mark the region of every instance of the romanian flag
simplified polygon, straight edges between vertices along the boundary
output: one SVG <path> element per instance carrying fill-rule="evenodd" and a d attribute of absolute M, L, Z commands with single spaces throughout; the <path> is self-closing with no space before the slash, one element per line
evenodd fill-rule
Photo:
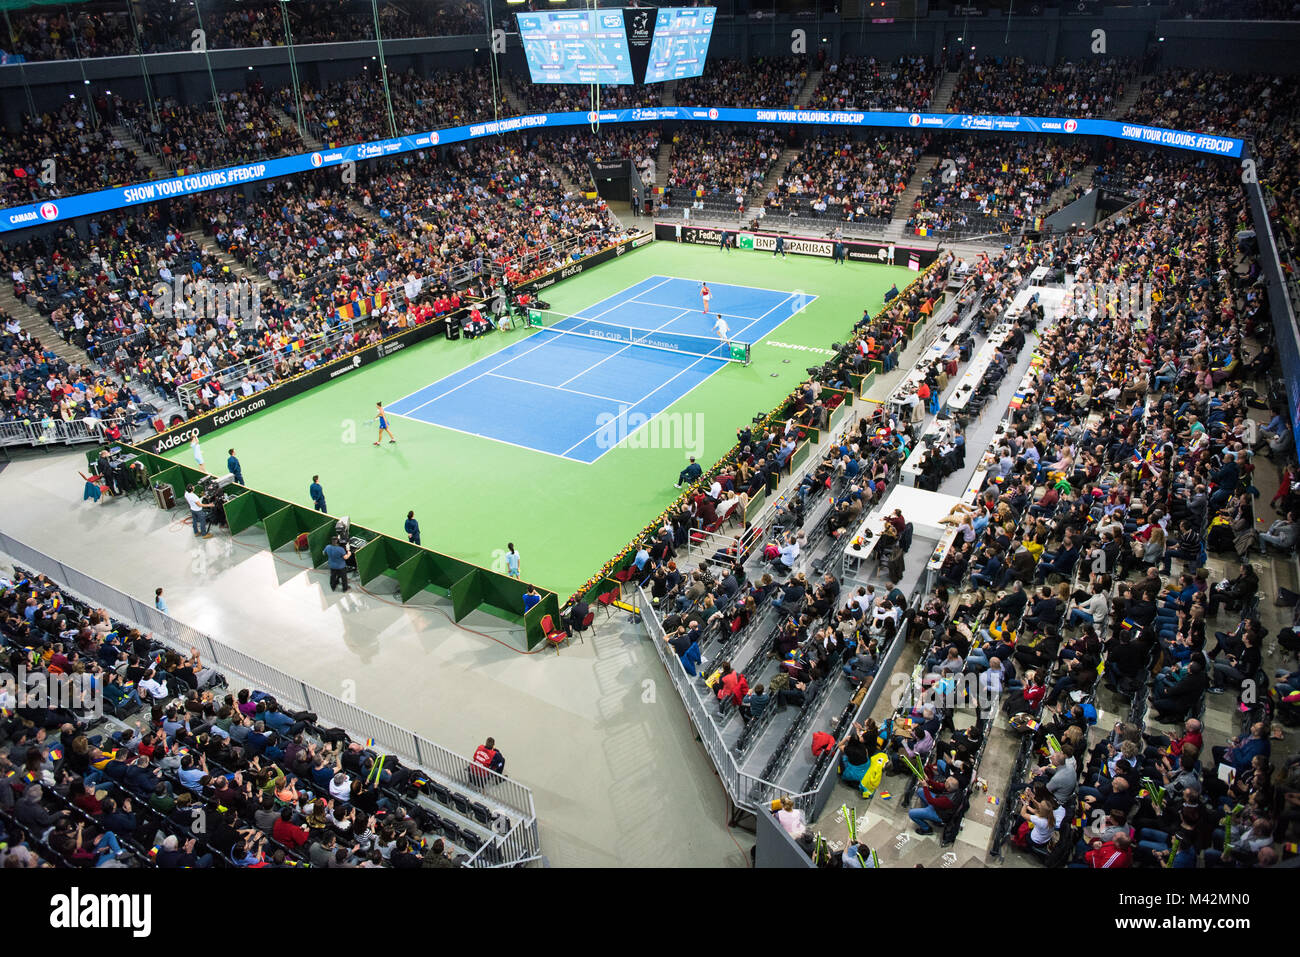
<path fill-rule="evenodd" d="M 57 747 L 52 747 L 49 752 L 49 758 L 52 762 L 56 762 L 62 759 L 63 753 L 61 749 Z"/>
<path fill-rule="evenodd" d="M 25 780 L 30 783 L 35 783 L 39 780 L 39 776 L 34 772 L 28 771 L 24 776 Z"/>
<path fill-rule="evenodd" d="M 428 779 L 420 775 L 416 775 L 411 779 L 414 786 L 418 788 L 426 786 L 428 783 Z"/>
<path fill-rule="evenodd" d="M 364 741 L 364 746 L 368 748 L 373 747 L 375 743 L 375 739 L 373 737 L 369 737 Z"/>
<path fill-rule="evenodd" d="M 339 307 L 337 311 L 340 319 L 353 319 L 357 317 L 357 312 L 355 306 L 350 303 Z"/>
<path fill-rule="evenodd" d="M 389 297 L 388 293 L 383 290 L 379 290 L 371 297 L 373 308 L 377 309 L 383 306 L 388 301 Z"/>
<path fill-rule="evenodd" d="M 929 231 L 928 227 L 917 227 L 915 231 L 916 235 L 924 237 L 929 235 Z"/>

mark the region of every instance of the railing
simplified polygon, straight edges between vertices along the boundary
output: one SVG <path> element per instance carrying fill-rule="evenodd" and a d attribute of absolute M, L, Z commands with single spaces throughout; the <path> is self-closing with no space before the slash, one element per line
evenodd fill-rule
<path fill-rule="evenodd" d="M 66 445 L 85 442 L 99 442 L 104 440 L 103 429 L 110 425 L 117 425 L 125 435 L 130 433 L 132 426 L 123 417 L 104 420 L 90 418 L 67 421 L 48 417 L 37 421 L 27 420 L 14 420 L 0 421 L 0 447 L 24 445 L 35 446 L 62 444 Z"/>
<path fill-rule="evenodd" d="M 420 768 L 455 791 L 474 794 L 474 798 L 497 812 L 511 824 L 505 834 L 496 833 L 470 860 L 473 867 L 515 866 L 541 857 L 532 790 L 512 779 L 472 764 L 472 760 L 449 750 L 415 733 L 344 701 L 190 627 L 127 594 L 0 532 L 0 550 L 22 565 L 50 576 L 68 591 L 127 620 L 183 654 L 196 647 L 210 666 L 299 709 L 315 712 L 321 723 L 343 728 L 354 738 L 373 738 L 376 746 Z"/>
<path fill-rule="evenodd" d="M 295 354 L 271 350 L 254 359 L 245 361 L 181 384 L 177 388 L 178 400 L 187 411 L 197 405 L 195 395 L 207 383 L 214 380 L 220 383 L 223 389 L 230 390 L 246 375 L 263 375 L 274 372 L 276 364 Z M 337 345 L 354 332 L 355 326 L 350 319 L 311 336 L 307 341 L 308 351 L 313 352 Z"/>
<path fill-rule="evenodd" d="M 679 659 L 671 652 L 648 595 L 638 587 L 639 607 L 652 644 L 687 711 L 689 718 L 706 750 L 733 805 L 751 812 L 776 798 L 787 797 L 811 817 L 816 813 L 817 789 L 795 793 L 743 770 L 739 767 L 714 718 L 694 688 Z"/>

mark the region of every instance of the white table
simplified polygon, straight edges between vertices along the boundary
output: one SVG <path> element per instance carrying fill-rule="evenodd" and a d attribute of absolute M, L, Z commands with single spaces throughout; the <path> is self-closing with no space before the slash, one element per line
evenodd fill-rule
<path fill-rule="evenodd" d="M 970 365 L 958 383 L 947 403 L 949 410 L 962 410 L 967 406 L 976 389 L 986 374 L 995 354 L 1009 339 L 1012 329 L 1010 323 L 1001 323 L 992 333 L 982 348 L 973 358 Z"/>
<path fill-rule="evenodd" d="M 912 479 L 911 485 L 915 487 L 921 475 L 921 463 L 928 449 L 942 444 L 951 437 L 954 424 L 951 419 L 943 420 L 936 417 L 920 438 L 900 470 L 902 475 Z"/>
<path fill-rule="evenodd" d="M 1049 274 L 1049 269 L 1045 266 L 1040 266 L 1032 270 L 1029 277 L 1031 285 L 1041 285 Z"/>

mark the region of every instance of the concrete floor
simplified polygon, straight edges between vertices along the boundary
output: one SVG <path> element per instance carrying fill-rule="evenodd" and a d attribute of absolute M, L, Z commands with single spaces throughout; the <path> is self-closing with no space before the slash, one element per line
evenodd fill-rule
<path fill-rule="evenodd" d="M 267 552 L 260 531 L 195 540 L 181 508 L 168 513 L 127 499 L 81 502 L 81 451 L 19 454 L 0 474 L 2 531 L 145 602 L 162 586 L 173 618 L 341 698 L 352 691 L 357 705 L 459 752 L 468 754 L 487 735 L 494 736 L 508 760 L 507 773 L 533 789 L 544 853 L 554 866 L 747 866 L 751 837 L 726 827 L 725 795 L 642 631 L 623 616 L 597 621 L 594 635 L 559 652 L 522 653 L 522 636 L 495 618 L 476 614 L 459 626 L 451 623 L 449 603 L 427 594 L 403 606 L 386 589 L 331 594 L 327 575 L 307 568 L 297 555 Z"/>

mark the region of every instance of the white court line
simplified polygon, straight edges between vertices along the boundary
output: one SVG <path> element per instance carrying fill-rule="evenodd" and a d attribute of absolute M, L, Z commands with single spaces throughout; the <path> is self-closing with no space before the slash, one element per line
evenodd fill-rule
<path fill-rule="evenodd" d="M 462 387 L 482 377 L 491 373 L 516 359 L 528 354 L 545 345 L 554 338 L 549 339 L 545 339 L 533 347 L 513 355 L 503 361 L 498 363 L 479 375 L 467 380 L 452 388 L 412 408 L 405 413 L 393 413 L 396 414 L 402 414 L 410 418 L 411 414 L 440 399 Z M 396 405 L 407 399 L 417 395 L 437 383 L 430 383 L 412 392 L 391 404 Z M 523 344 L 521 343 L 512 343 L 500 349 L 496 352 L 482 358 L 477 362 L 487 361 L 518 344 Z M 674 277 L 668 277 L 657 283 L 645 292 L 648 292 L 670 281 Z M 622 305 L 631 300 L 625 300 L 616 304 L 598 315 L 603 315 L 612 310 L 618 308 Z M 595 304 L 599 306 L 601 302 L 606 302 L 610 299 L 616 299 L 627 290 L 625 290 Z M 465 368 L 472 368 L 475 363 L 472 363 Z M 591 319 L 596 317 L 580 317 L 584 319 Z M 539 331 L 547 331 L 545 328 Z M 444 375 L 444 379 L 450 377 Z M 646 277 L 650 279 L 655 277 Z M 452 376 L 457 373 L 451 373 Z M 634 295 L 633 299 L 637 298 Z"/>
<path fill-rule="evenodd" d="M 615 309 L 619 308 L 623 305 L 630 304 L 637 301 L 642 293 L 640 292 L 633 295 L 631 299 L 625 300 L 614 305 L 593 316 L 575 316 L 571 317 L 581 320 L 593 321 L 599 319 L 599 317 L 607 314 Z M 671 281 L 675 277 L 668 277 L 663 279 L 658 283 L 643 292 L 648 293 Z M 604 302 L 608 302 L 611 299 L 615 299 L 627 291 L 626 289 L 605 300 L 600 301 L 589 308 L 600 305 Z M 650 279 L 655 277 L 646 277 Z"/>
<path fill-rule="evenodd" d="M 427 420 L 415 418 L 399 413 L 390 413 L 396 416 L 409 419 L 420 424 L 441 429 L 445 429 L 465 435 L 496 442 L 532 452 L 543 454 L 562 459 L 567 462 L 581 464 L 590 464 L 539 448 L 532 446 L 521 445 L 517 443 L 487 435 L 476 433 Z"/>
<path fill-rule="evenodd" d="M 618 421 L 628 414 L 635 407 L 666 387 L 677 378 L 689 371 L 701 362 L 712 357 L 701 356 L 689 365 L 648 393 L 636 402 L 623 409 L 613 421 Z M 565 451 L 565 456 L 575 448 L 581 445 L 600 432 L 609 427 L 610 423 L 608 422 L 602 425 Z M 725 360 L 717 359 L 714 360 L 725 364 Z M 652 416 L 647 419 L 647 423 Z M 655 415 L 660 414 L 656 411 Z"/>
<path fill-rule="evenodd" d="M 506 380 L 569 393 L 620 404 L 626 403 L 625 399 L 611 397 L 585 392 L 579 390 L 565 389 L 561 387 L 539 382 L 501 375 L 497 373 L 488 373 L 489 376 Z"/>

